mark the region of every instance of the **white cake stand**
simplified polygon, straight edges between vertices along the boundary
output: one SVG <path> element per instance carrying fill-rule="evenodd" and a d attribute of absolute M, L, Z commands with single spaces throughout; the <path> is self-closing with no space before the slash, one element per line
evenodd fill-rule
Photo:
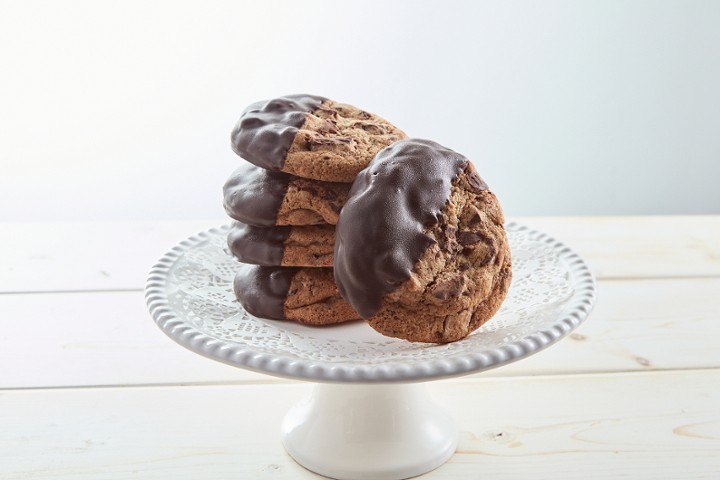
<path fill-rule="evenodd" d="M 487 370 L 524 358 L 553 344 L 577 327 L 588 315 L 595 300 L 595 282 L 583 259 L 559 242 L 542 233 L 511 223 L 507 228 L 513 259 L 513 282 L 502 308 L 491 321 L 463 340 L 445 345 L 415 343 L 384 337 L 361 321 L 326 327 L 310 327 L 293 323 L 256 318 L 245 312 L 235 299 L 231 285 L 238 264 L 226 251 L 227 226 L 191 236 L 163 256 L 151 270 L 146 287 L 146 302 L 156 323 L 171 338 L 192 351 L 224 363 L 272 375 L 317 382 L 312 395 L 286 413 L 280 436 L 287 452 L 305 468 L 335 479 L 404 479 L 436 469 L 451 457 L 457 445 L 458 431 L 451 417 L 429 400 L 421 382 Z"/>

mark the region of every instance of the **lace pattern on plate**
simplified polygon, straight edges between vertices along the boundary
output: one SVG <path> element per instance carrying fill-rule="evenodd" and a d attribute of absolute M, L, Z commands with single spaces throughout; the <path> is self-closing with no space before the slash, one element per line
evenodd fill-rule
<path fill-rule="evenodd" d="M 253 317 L 243 310 L 234 297 L 232 283 L 238 264 L 226 251 L 226 228 L 211 230 L 183 242 L 154 269 L 156 276 L 162 274 L 162 283 L 154 282 L 152 271 L 148 289 L 148 303 L 152 309 L 158 306 L 157 299 L 162 297 L 163 310 L 173 312 L 175 324 L 181 324 L 226 346 L 239 346 L 245 351 L 281 357 L 286 361 L 343 365 L 393 365 L 432 361 L 457 360 L 469 355 L 476 357 L 486 352 L 490 363 L 501 363 L 512 357 L 519 357 L 556 340 L 576 326 L 589 311 L 594 297 L 594 283 L 582 260 L 561 244 L 541 233 L 510 223 L 507 227 L 513 258 L 513 280 L 507 298 L 496 316 L 477 331 L 461 341 L 443 345 L 414 343 L 382 336 L 361 322 L 325 327 L 308 327 L 289 322 L 270 321 Z M 579 297 L 583 306 L 577 314 Z"/>

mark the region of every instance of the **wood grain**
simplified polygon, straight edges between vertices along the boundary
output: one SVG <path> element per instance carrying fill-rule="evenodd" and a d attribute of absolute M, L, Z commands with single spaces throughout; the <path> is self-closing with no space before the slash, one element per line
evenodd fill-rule
<path fill-rule="evenodd" d="M 164 335 L 154 323 L 146 309 L 142 292 L 55 293 L 0 295 L 0 363 L 3 373 L 0 377 L 0 388 L 22 388 L 101 385 L 191 384 L 286 381 L 213 362 L 186 350 Z M 600 281 L 599 300 L 594 312 L 580 328 L 556 345 L 529 358 L 501 368 L 479 374 L 483 376 L 511 376 L 623 371 L 644 371 L 720 367 L 720 283 L 720 279 Z M 37 368 L 11 368 L 18 364 Z"/>
<path fill-rule="evenodd" d="M 565 243 L 586 259 L 597 278 L 606 279 L 638 278 L 699 277 L 720 277 L 720 215 L 708 216 L 656 216 L 570 217 L 521 217 L 513 220 L 544 232 Z"/>
<path fill-rule="evenodd" d="M 440 405 L 452 412 L 462 431 L 457 453 L 449 462 L 424 478 L 491 478 L 498 479 L 543 478 L 574 479 L 578 478 L 691 479 L 711 478 L 720 468 L 720 370 L 514 378 L 433 382 L 431 392 Z M 284 411 L 311 391 L 305 383 L 283 385 L 110 388 L 2 392 L 0 399 L 0 452 L 11 452 L 0 465 L 0 478 L 11 480 L 28 478 L 179 479 L 202 478 L 319 478 L 296 465 L 283 451 L 277 434 Z"/>
<path fill-rule="evenodd" d="M 149 269 L 161 255 L 185 238 L 212 227 L 228 223 L 227 219 L 220 218 L 215 220 L 179 222 L 57 223 L 38 224 L 0 223 L 0 292 L 93 291 L 143 289 Z M 720 216 L 679 217 L 536 217 L 512 219 L 549 234 L 565 243 L 586 259 L 597 278 L 636 278 L 720 276 Z"/>
<path fill-rule="evenodd" d="M 320 478 L 291 461 L 279 441 L 279 425 L 285 410 L 310 392 L 310 385 L 249 372 L 205 359 L 175 344 L 155 326 L 146 309 L 142 290 L 149 267 L 165 252 L 186 237 L 227 221 L 73 224 L 0 224 L 0 479 L 67 479 Z M 565 242 L 587 260 L 599 280 L 597 306 L 587 321 L 567 338 L 544 351 L 516 363 L 484 373 L 428 384 L 435 398 L 454 415 L 462 431 L 458 451 L 449 462 L 423 478 L 564 479 L 720 479 L 720 216 L 686 216 L 682 217 L 583 217 L 516 219 Z"/>
<path fill-rule="evenodd" d="M 229 222 L 221 219 L 215 221 L 161 222 L 0 223 L 0 292 L 97 291 L 139 289 L 144 288 L 147 274 L 160 256 L 184 239 L 199 232 Z"/>

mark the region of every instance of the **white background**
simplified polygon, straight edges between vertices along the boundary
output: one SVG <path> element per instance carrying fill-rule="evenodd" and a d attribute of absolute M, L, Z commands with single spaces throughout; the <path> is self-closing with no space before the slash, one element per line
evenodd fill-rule
<path fill-rule="evenodd" d="M 508 215 L 720 213 L 720 1 L 593 1 L 551 2 L 369 1 L 355 2 L 294 0 L 255 2 L 128 2 L 1 2 L 0 11 L 0 221 L 188 219 L 222 218 L 221 185 L 239 161 L 229 148 L 229 134 L 241 110 L 252 101 L 290 93 L 315 93 L 378 113 L 416 137 L 431 138 L 470 157 L 501 200 Z"/>

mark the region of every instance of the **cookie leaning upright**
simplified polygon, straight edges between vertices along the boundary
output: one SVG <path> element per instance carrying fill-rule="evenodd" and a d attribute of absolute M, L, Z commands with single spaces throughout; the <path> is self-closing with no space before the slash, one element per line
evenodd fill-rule
<path fill-rule="evenodd" d="M 248 107 L 243 113 L 231 135 L 233 150 L 244 159 L 258 166 L 271 171 L 281 171 L 300 177 L 331 182 L 352 182 L 359 171 L 365 168 L 378 151 L 398 140 L 407 138 L 403 132 L 382 118 L 349 105 L 336 102 L 327 98 L 309 95 L 290 95 L 266 101 L 256 102 Z"/>
<path fill-rule="evenodd" d="M 478 328 L 495 314 L 505 297 L 511 281 L 511 258 L 500 205 L 467 158 L 432 141 L 412 139 L 398 142 L 380 152 L 356 178 L 338 221 L 334 257 L 335 279 L 341 294 L 373 328 L 386 335 L 414 341 L 442 343 L 459 340 Z"/>

